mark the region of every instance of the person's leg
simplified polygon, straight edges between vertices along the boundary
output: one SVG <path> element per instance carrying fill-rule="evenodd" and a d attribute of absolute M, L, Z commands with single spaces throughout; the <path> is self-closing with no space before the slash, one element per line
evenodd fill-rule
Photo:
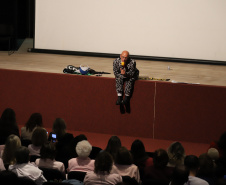
<path fill-rule="evenodd" d="M 126 81 L 125 84 L 125 99 L 123 101 L 124 105 L 125 104 L 129 103 L 131 94 L 132 92 L 133 87 L 134 83 L 134 79 L 130 79 Z"/>
<path fill-rule="evenodd" d="M 115 78 L 116 80 L 116 90 L 118 97 L 117 102 L 116 100 L 116 105 L 118 105 L 122 104 L 122 100 L 123 86 L 124 83 L 123 78 Z"/>

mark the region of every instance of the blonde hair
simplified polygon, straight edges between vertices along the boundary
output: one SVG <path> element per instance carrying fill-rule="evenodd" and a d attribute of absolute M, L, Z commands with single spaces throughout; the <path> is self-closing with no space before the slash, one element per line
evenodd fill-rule
<path fill-rule="evenodd" d="M 217 160 L 219 157 L 219 151 L 215 148 L 209 148 L 207 154 L 213 161 Z"/>
<path fill-rule="evenodd" d="M 9 135 L 6 141 L 5 146 L 2 157 L 4 164 L 14 164 L 16 163 L 15 152 L 17 149 L 17 148 L 21 146 L 21 141 L 19 137 L 15 135 L 11 134 L 13 135 Z"/>

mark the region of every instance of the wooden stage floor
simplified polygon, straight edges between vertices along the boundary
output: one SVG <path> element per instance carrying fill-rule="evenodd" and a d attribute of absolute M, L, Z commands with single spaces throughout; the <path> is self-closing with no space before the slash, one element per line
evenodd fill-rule
<path fill-rule="evenodd" d="M 63 69 L 68 65 L 80 66 L 80 64 L 86 64 L 96 71 L 108 72 L 112 74 L 104 74 L 103 77 L 115 78 L 112 70 L 113 58 L 90 57 L 67 55 L 48 54 L 27 52 L 27 49 L 33 47 L 33 39 L 26 39 L 18 51 L 9 56 L 7 51 L 0 51 L 0 69 L 10 69 L 17 70 L 34 71 L 63 74 Z M 140 76 L 146 76 L 161 79 L 169 78 L 171 80 L 167 83 L 177 82 L 194 83 L 207 85 L 222 86 L 226 86 L 226 66 L 215 65 L 193 64 L 184 63 L 164 62 L 159 61 L 137 60 L 137 67 L 140 71 Z M 87 136 L 92 145 L 98 146 L 104 149 L 110 136 L 106 134 L 91 133 L 87 133 L 76 131 L 68 131 L 74 133 L 74 136 L 83 133 Z M 167 149 L 170 144 L 175 141 L 157 140 L 142 138 L 138 138 L 143 141 L 147 150 L 151 152 L 159 148 Z M 181 142 L 185 148 L 186 154 L 192 154 L 199 155 L 207 151 L 208 144 L 199 143 Z M 123 145 L 129 148 L 136 138 L 124 136 L 120 136 Z M 168 66 L 170 66 L 170 70 L 168 70 Z"/>
<path fill-rule="evenodd" d="M 62 73 L 63 69 L 68 65 L 73 65 L 77 67 L 81 64 L 87 64 L 93 69 L 97 71 L 101 71 L 110 73 L 112 74 L 103 74 L 104 77 L 114 78 L 113 69 L 112 71 L 113 58 L 91 57 L 78 56 L 68 55 L 44 54 L 40 53 L 35 53 L 27 52 L 27 49 L 33 47 L 33 39 L 25 39 L 20 49 L 13 54 L 8 57 L 8 52 L 0 51 L 0 68 L 5 69 L 12 69 L 34 71 L 56 73 Z M 137 67 L 140 71 L 140 76 L 146 76 L 159 79 L 170 79 L 169 83 L 176 82 L 195 83 L 207 85 L 226 86 L 226 66 L 218 65 L 192 64 L 185 63 L 167 62 L 155 61 L 141 60 L 137 60 Z M 168 71 L 168 65 L 171 68 Z"/>

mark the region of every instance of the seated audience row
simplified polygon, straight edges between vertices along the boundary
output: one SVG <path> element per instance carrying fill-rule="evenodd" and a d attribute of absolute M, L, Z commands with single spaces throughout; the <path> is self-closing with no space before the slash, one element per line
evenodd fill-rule
<path fill-rule="evenodd" d="M 98 149 L 96 154 L 91 157 L 94 147 L 90 144 L 85 135 L 81 135 L 74 137 L 72 133 L 67 133 L 65 121 L 61 118 L 57 118 L 53 124 L 52 131 L 49 135 L 43 126 L 41 113 L 33 113 L 25 125 L 26 126 L 21 128 L 21 137 L 20 139 L 18 127 L 16 122 L 15 113 L 12 109 L 8 108 L 3 113 L 0 120 L 0 135 L 1 147 L 0 172 L 8 169 L 14 172 L 19 176 L 28 176 L 38 184 L 41 184 L 46 181 L 41 168 L 49 168 L 57 170 L 64 174 L 77 171 L 85 173 L 84 184 L 93 184 L 101 182 L 104 184 L 111 184 L 122 183 L 128 177 L 140 184 L 160 184 L 164 185 L 168 184 L 179 185 L 183 183 L 191 185 L 214 185 L 218 182 L 217 180 L 223 178 L 226 173 L 226 132 L 222 134 L 219 140 L 212 142 L 208 151 L 198 157 L 193 155 L 186 156 L 184 148 L 180 142 L 175 142 L 171 144 L 167 150 L 161 148 L 152 153 L 146 151 L 144 145 L 141 140 L 136 140 L 132 143 L 130 151 L 121 145 L 120 139 L 116 136 L 112 136 L 109 140 L 105 150 Z M 25 140 L 30 141 L 26 148 L 21 146 Z"/>

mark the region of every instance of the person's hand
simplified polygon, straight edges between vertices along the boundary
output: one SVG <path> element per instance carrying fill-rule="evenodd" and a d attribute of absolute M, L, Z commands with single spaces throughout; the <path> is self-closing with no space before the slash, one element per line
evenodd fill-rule
<path fill-rule="evenodd" d="M 121 70 L 121 74 L 124 75 L 125 75 L 125 69 L 119 69 Z"/>

